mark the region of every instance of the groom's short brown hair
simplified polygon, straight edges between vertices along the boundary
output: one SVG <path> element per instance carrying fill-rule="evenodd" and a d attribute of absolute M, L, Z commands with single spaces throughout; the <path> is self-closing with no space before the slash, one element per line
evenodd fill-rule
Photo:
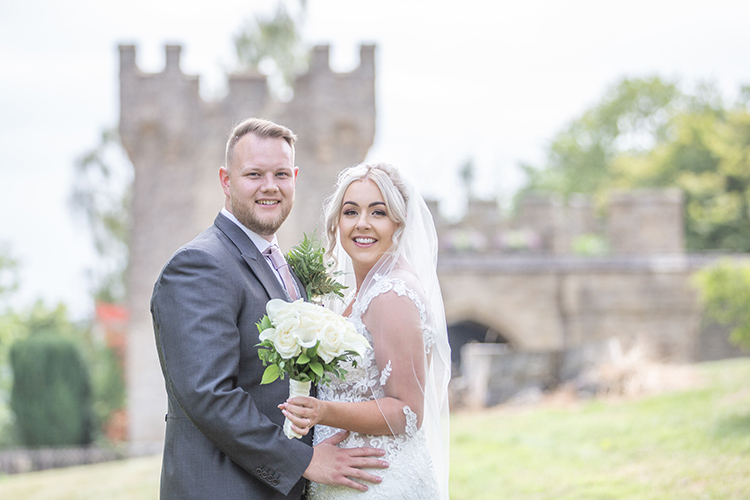
<path fill-rule="evenodd" d="M 265 119 L 255 118 L 248 118 L 237 125 L 230 134 L 227 142 L 225 156 L 225 167 L 228 168 L 233 155 L 235 145 L 243 135 L 252 133 L 260 137 L 273 138 L 281 138 L 287 141 L 292 150 L 292 159 L 294 164 L 295 147 L 294 146 L 297 140 L 297 136 L 288 128 Z"/>

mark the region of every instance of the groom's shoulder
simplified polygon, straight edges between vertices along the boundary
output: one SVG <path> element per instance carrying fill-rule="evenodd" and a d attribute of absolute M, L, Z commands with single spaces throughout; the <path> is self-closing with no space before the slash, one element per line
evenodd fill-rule
<path fill-rule="evenodd" d="M 230 238 L 220 229 L 215 224 L 208 227 L 179 249 L 175 253 L 192 250 L 200 252 L 205 252 L 214 254 L 227 252 L 231 246 Z"/>
<path fill-rule="evenodd" d="M 167 265 L 173 261 L 203 254 L 208 255 L 212 255 L 218 258 L 224 257 L 230 251 L 231 243 L 221 230 L 214 225 L 212 225 L 197 235 L 191 240 L 175 250 L 168 260 Z"/>

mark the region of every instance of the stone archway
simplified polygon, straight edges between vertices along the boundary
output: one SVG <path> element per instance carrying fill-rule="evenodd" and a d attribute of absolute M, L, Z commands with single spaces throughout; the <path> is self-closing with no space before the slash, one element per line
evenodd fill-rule
<path fill-rule="evenodd" d="M 500 332 L 484 324 L 471 320 L 463 320 L 448 325 L 448 335 L 451 348 L 451 359 L 454 367 L 460 367 L 460 352 L 462 347 L 466 344 L 472 342 L 509 344 L 507 338 Z"/>

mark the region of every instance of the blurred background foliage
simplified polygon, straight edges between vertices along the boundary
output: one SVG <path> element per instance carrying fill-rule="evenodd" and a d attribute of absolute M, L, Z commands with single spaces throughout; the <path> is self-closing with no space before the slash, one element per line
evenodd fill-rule
<path fill-rule="evenodd" d="M 698 289 L 707 314 L 720 324 L 731 327 L 730 341 L 750 352 L 750 262 L 740 262 L 727 259 L 722 259 L 716 263 L 697 272 L 693 278 Z"/>
<path fill-rule="evenodd" d="M 100 443 L 109 445 L 105 435 L 105 426 L 113 412 L 125 405 L 125 388 L 121 364 L 115 354 L 94 331 L 91 324 L 81 324 L 70 320 L 65 305 L 59 304 L 52 308 L 40 302 L 25 310 L 17 311 L 6 308 L 0 315 L 0 448 L 25 446 L 29 447 Z"/>
<path fill-rule="evenodd" d="M 567 197 L 575 193 L 592 193 L 600 207 L 606 206 L 607 195 L 614 190 L 675 187 L 683 191 L 686 201 L 685 223 L 687 251 L 719 250 L 749 252 L 750 248 L 750 116 L 748 110 L 750 87 L 741 88 L 736 102 L 727 103 L 716 88 L 707 84 L 700 84 L 690 93 L 678 84 L 654 77 L 641 79 L 624 79 L 612 86 L 599 101 L 555 135 L 548 146 L 544 166 L 522 165 L 529 181 L 517 196 L 530 192 L 556 192 Z"/>
<path fill-rule="evenodd" d="M 16 416 L 16 429 L 23 445 L 28 447 L 83 446 L 92 443 L 93 427 L 93 410 L 91 402 L 91 383 L 89 373 L 75 342 L 53 331 L 38 332 L 12 345 L 10 353 L 11 366 L 14 378 L 11 396 L 11 408 Z"/>

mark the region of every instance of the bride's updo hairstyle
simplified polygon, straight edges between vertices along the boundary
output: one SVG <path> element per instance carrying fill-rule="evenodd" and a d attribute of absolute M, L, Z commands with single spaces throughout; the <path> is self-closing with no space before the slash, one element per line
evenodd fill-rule
<path fill-rule="evenodd" d="M 393 236 L 393 250 L 397 249 L 406 224 L 408 197 L 406 187 L 397 169 L 388 163 L 360 163 L 344 170 L 339 174 L 334 193 L 325 200 L 323 213 L 326 242 L 325 261 L 335 260 L 335 248 L 338 243 L 337 238 L 339 227 L 339 220 L 346 190 L 355 181 L 373 180 L 383 196 L 389 218 L 399 225 Z"/>

